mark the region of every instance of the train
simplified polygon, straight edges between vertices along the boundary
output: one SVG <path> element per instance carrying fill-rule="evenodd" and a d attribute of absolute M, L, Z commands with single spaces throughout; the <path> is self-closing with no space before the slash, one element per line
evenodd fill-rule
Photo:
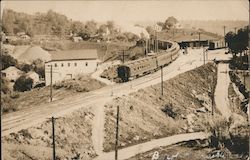
<path fill-rule="evenodd" d="M 127 62 L 118 66 L 117 69 L 117 75 L 121 82 L 127 82 L 134 79 L 142 76 L 148 74 L 152 73 L 167 65 L 176 59 L 179 55 L 180 46 L 176 42 L 164 41 L 157 41 L 157 46 L 160 46 L 167 50 L 160 50 L 154 55 L 145 57 L 140 59 Z M 150 47 L 150 43 L 148 41 L 146 46 Z M 148 48 L 144 49 L 148 51 Z M 154 40 L 153 43 L 155 43 Z"/>

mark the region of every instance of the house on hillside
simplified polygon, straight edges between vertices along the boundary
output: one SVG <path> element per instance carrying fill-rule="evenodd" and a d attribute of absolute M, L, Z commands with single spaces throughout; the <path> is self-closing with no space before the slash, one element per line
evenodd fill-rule
<path fill-rule="evenodd" d="M 11 66 L 1 71 L 2 76 L 9 80 L 9 81 L 14 82 L 24 73 L 22 71 L 13 66 Z"/>
<path fill-rule="evenodd" d="M 96 70 L 99 60 L 98 61 L 97 50 L 95 49 L 86 49 L 82 50 L 71 50 L 63 51 L 51 52 L 51 61 L 45 63 L 45 79 L 46 85 L 50 85 L 51 81 L 51 74 L 52 76 L 52 84 L 59 82 L 66 79 L 72 79 L 76 78 L 77 75 L 82 74 L 86 74 L 94 72 Z"/>
<path fill-rule="evenodd" d="M 35 86 L 38 82 L 39 84 L 39 76 L 36 72 L 32 71 L 31 71 L 27 73 L 26 76 L 27 77 L 31 78 L 33 81 L 33 86 Z"/>
<path fill-rule="evenodd" d="M 27 40 L 31 38 L 24 32 L 19 32 L 16 34 L 20 39 Z"/>
<path fill-rule="evenodd" d="M 73 42 L 79 42 L 83 41 L 82 37 L 78 36 L 74 37 L 72 37 Z"/>

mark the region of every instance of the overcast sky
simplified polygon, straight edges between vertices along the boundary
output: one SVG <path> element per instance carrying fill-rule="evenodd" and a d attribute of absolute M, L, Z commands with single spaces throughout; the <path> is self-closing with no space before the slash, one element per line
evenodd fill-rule
<path fill-rule="evenodd" d="M 19 12 L 31 13 L 32 14 L 36 12 L 45 12 L 50 9 L 63 14 L 74 20 L 84 21 L 93 19 L 99 21 L 113 20 L 118 21 L 152 21 L 165 20 L 169 16 L 173 16 L 180 20 L 226 20 L 244 20 L 248 21 L 249 17 L 248 8 L 248 0 L 164 0 L 160 0 L 156 1 L 152 0 L 144 1 L 86 1 L 20 1 L 5 1 L 1 7 L 12 9 Z"/>

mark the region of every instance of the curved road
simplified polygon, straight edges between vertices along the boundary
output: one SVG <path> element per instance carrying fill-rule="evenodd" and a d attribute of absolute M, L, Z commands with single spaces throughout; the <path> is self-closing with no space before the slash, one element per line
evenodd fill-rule
<path fill-rule="evenodd" d="M 171 136 L 164 138 L 154 140 L 129 147 L 122 149 L 118 150 L 118 159 L 120 160 L 124 160 L 134 156 L 140 153 L 144 153 L 158 147 L 172 145 L 181 142 L 199 139 L 201 140 L 206 139 L 209 137 L 209 134 L 208 134 L 201 132 L 197 132 L 195 133 L 180 134 L 172 136 Z M 115 155 L 115 154 L 114 150 L 113 152 L 104 153 L 100 155 L 96 158 L 93 160 L 110 160 L 114 159 Z"/>

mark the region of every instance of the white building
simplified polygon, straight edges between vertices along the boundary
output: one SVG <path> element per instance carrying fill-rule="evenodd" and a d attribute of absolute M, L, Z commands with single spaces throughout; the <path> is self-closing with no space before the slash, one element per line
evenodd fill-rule
<path fill-rule="evenodd" d="M 2 76 L 7 78 L 9 81 L 14 82 L 24 73 L 22 71 L 13 66 L 11 66 L 1 71 Z"/>
<path fill-rule="evenodd" d="M 66 79 L 74 79 L 77 75 L 82 74 L 86 74 L 94 72 L 96 70 L 98 62 L 99 62 L 96 49 L 86 49 L 82 50 L 72 50 L 53 52 L 51 54 L 51 61 L 45 63 L 45 79 L 46 85 L 50 85 L 51 83 L 51 69 L 52 71 L 52 84 L 59 82 Z"/>
<path fill-rule="evenodd" d="M 39 81 L 39 76 L 36 72 L 32 71 L 29 72 L 25 75 L 33 80 L 33 86 L 35 86 Z"/>

